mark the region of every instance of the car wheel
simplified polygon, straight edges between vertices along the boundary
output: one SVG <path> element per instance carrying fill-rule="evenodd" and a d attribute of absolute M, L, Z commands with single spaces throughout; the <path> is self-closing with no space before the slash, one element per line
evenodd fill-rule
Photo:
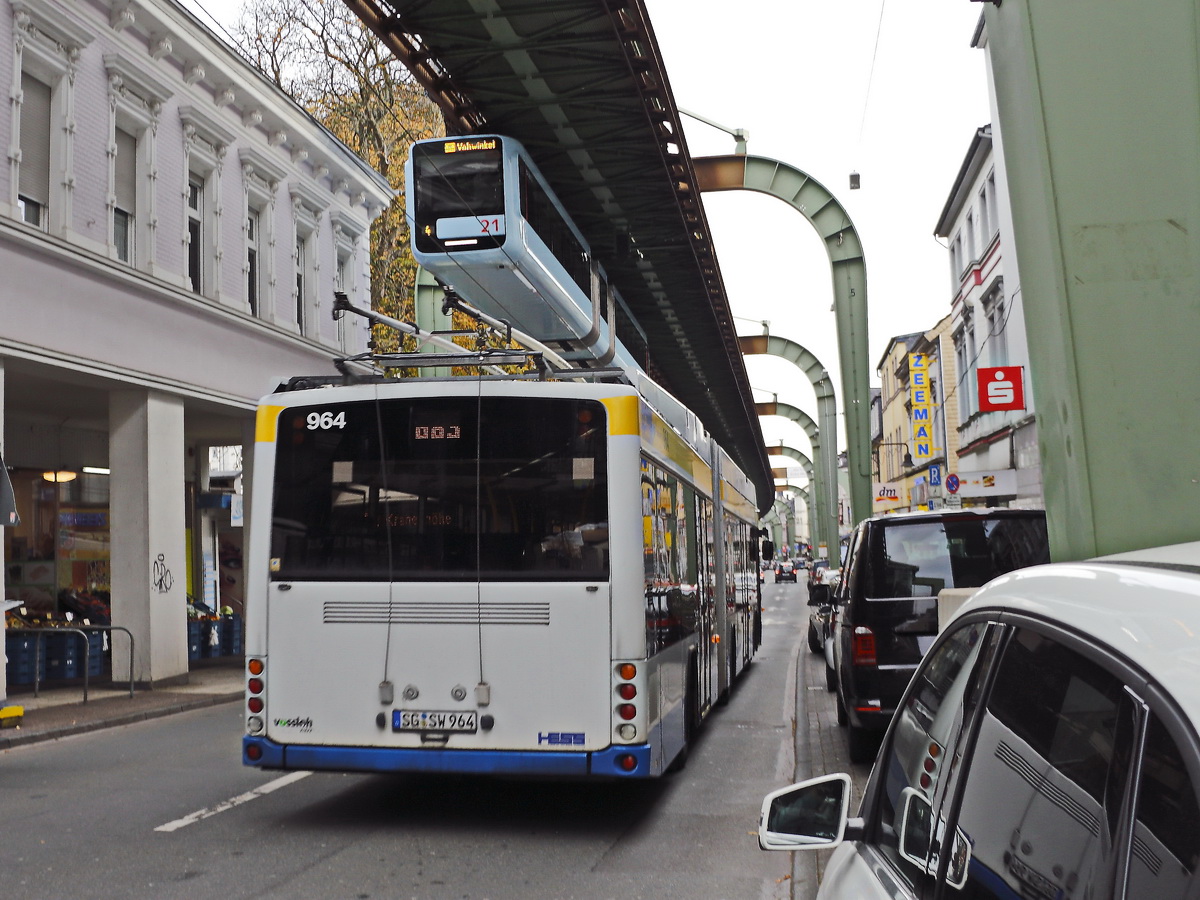
<path fill-rule="evenodd" d="M 823 647 L 816 629 L 814 625 L 810 623 L 808 631 L 808 644 L 812 653 L 822 653 Z"/>
<path fill-rule="evenodd" d="M 836 670 L 827 664 L 825 665 L 825 683 L 827 691 L 832 692 L 836 690 L 837 683 L 836 678 Z"/>
<path fill-rule="evenodd" d="M 851 726 L 848 730 L 848 752 L 851 762 L 860 764 L 873 762 L 877 753 L 878 749 L 875 733 L 863 728 Z"/>
<path fill-rule="evenodd" d="M 837 718 L 837 724 L 845 728 L 849 723 L 848 717 L 845 706 L 841 698 L 840 693 L 835 690 L 835 695 Z"/>

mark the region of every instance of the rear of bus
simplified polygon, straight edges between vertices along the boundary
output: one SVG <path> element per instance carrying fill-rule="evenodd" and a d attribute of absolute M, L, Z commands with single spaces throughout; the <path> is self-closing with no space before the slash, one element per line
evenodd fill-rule
<path fill-rule="evenodd" d="M 637 396 L 622 386 L 454 380 L 284 391 L 265 400 L 258 413 L 249 549 L 245 764 L 275 769 L 472 772 L 578 776 L 644 776 L 658 774 L 662 766 L 648 743 L 639 526 Z M 613 612 L 613 594 L 635 598 Z"/>

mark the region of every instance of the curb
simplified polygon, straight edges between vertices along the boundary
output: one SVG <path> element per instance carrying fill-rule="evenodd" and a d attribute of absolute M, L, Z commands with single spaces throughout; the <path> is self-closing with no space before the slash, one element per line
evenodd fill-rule
<path fill-rule="evenodd" d="M 14 735 L 0 735 L 0 751 L 30 744 L 59 739 L 73 735 L 126 725 L 201 708 L 237 701 L 245 695 L 240 691 L 236 693 L 205 695 L 199 695 L 194 699 L 171 703 L 163 706 L 131 712 L 124 712 L 91 721 L 78 721 L 67 725 L 55 726 L 40 730 L 30 729 L 26 726 L 18 726 Z"/>

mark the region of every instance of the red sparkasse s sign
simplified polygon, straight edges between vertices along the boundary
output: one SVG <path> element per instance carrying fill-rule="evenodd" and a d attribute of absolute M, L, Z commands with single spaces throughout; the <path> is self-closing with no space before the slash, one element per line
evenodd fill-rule
<path fill-rule="evenodd" d="M 993 411 L 1022 410 L 1026 409 L 1023 382 L 1023 366 L 1002 366 L 1000 367 L 982 367 L 977 370 L 979 408 L 981 412 Z"/>

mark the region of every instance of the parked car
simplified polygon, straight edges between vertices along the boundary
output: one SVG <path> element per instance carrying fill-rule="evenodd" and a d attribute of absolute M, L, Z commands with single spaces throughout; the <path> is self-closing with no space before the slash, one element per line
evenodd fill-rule
<path fill-rule="evenodd" d="M 780 583 L 785 581 L 789 581 L 793 583 L 797 583 L 797 576 L 795 566 L 789 561 L 781 561 L 776 564 L 774 573 L 776 583 Z"/>
<path fill-rule="evenodd" d="M 828 559 L 818 559 L 813 561 L 808 569 L 808 586 L 810 590 L 816 585 L 820 583 L 820 571 L 830 565 Z"/>
<path fill-rule="evenodd" d="M 1200 865 L 1200 546 L 1198 542 L 1110 556 L 1085 562 L 1045 565 L 1002 576 L 969 599 L 940 635 L 911 681 L 879 751 L 856 818 L 849 817 L 850 778 L 843 774 L 825 776 L 771 793 L 763 802 L 758 838 L 763 849 L 802 850 L 837 847 L 825 867 L 818 900 L 906 900 L 933 896 L 975 898 L 1150 898 L 1168 900 L 1196 897 Z"/>
<path fill-rule="evenodd" d="M 808 643 L 812 653 L 822 653 L 825 649 L 825 644 L 831 634 L 832 614 L 833 610 L 832 593 L 840 581 L 840 572 L 826 566 L 821 568 L 817 584 L 808 588 L 809 597 L 808 602 L 810 617 L 808 636 Z"/>
<path fill-rule="evenodd" d="M 904 689 L 937 634 L 939 593 L 949 589 L 978 588 L 996 576 L 1021 568 L 1050 562 L 1044 510 L 998 509 L 968 509 L 874 516 L 859 523 L 850 539 L 842 580 L 835 597 L 832 656 L 836 686 L 838 723 L 849 727 L 848 737 L 851 760 L 864 763 L 874 757 L 879 737 L 892 718 Z"/>

